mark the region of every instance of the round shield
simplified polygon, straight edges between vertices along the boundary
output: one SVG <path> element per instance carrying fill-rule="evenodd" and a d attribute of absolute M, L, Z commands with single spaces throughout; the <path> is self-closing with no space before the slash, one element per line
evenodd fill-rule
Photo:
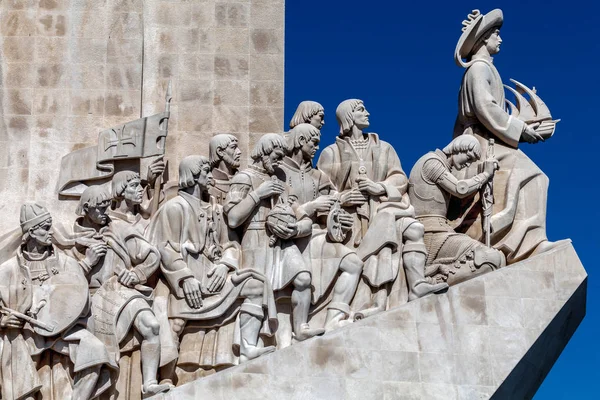
<path fill-rule="evenodd" d="M 48 337 L 57 335 L 65 331 L 73 325 L 80 317 L 87 305 L 89 297 L 88 283 L 83 274 L 79 274 L 71 272 L 61 272 L 52 276 L 40 286 L 34 286 L 33 293 L 33 305 L 34 307 L 41 302 L 45 302 L 44 306 L 38 311 L 36 319 L 42 323 L 41 326 L 33 325 L 34 330 L 40 335 Z"/>

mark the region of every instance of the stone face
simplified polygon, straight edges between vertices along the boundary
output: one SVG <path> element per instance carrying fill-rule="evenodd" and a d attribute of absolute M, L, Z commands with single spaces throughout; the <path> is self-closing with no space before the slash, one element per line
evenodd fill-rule
<path fill-rule="evenodd" d="M 8 1 L 0 3 L 1 58 L 0 63 L 0 142 L 5 144 L 1 150 L 0 175 L 10 177 L 1 184 L 13 201 L 0 203 L 0 212 L 6 216 L 0 223 L 0 232 L 10 231 L 17 224 L 18 208 L 25 201 L 42 200 L 58 219 L 72 219 L 75 204 L 67 200 L 59 201 L 56 189 L 61 157 L 73 150 L 95 145 L 100 130 L 164 111 L 164 96 L 169 79 L 174 83 L 167 149 L 170 176 L 177 176 L 177 166 L 182 158 L 196 151 L 201 153 L 214 133 L 229 132 L 241 137 L 242 164 L 246 165 L 249 151 L 254 142 L 253 132 L 281 132 L 283 128 L 283 55 L 284 0 L 232 2 L 225 1 L 109 0 L 104 1 L 90 0 L 66 1 L 45 0 L 41 1 Z M 32 158 L 43 155 L 50 145 L 53 153 L 41 162 Z"/>
<path fill-rule="evenodd" d="M 425 297 L 317 338 L 311 339 L 209 377 L 179 387 L 159 398 L 184 400 L 191 399 L 198 393 L 214 393 L 217 398 L 259 398 L 264 399 L 303 398 L 301 393 L 308 393 L 320 399 L 508 399 L 531 398 L 585 315 L 587 275 L 571 244 L 565 243 L 551 251 L 451 287 L 446 294 Z M 499 305 L 515 305 L 502 323 L 493 317 Z M 510 291 L 498 291 L 508 281 L 517 287 Z M 530 318 L 534 308 L 537 312 L 535 318 Z M 517 284 L 528 280 L 526 285 Z"/>

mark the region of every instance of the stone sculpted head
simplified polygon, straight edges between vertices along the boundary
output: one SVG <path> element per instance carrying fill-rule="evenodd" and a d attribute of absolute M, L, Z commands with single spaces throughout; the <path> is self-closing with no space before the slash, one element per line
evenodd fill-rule
<path fill-rule="evenodd" d="M 471 163 L 480 159 L 481 157 L 481 147 L 477 139 L 471 135 L 460 135 L 444 148 L 443 151 L 448 157 L 453 168 L 460 170 L 471 165 Z"/>
<path fill-rule="evenodd" d="M 266 170 L 268 174 L 272 175 L 275 173 L 275 169 L 280 163 L 285 155 L 285 149 L 286 147 L 284 138 L 278 134 L 265 134 L 258 140 L 251 153 L 251 158 L 255 163 L 262 162 L 262 166 Z"/>
<path fill-rule="evenodd" d="M 285 148 L 290 155 L 299 149 L 302 153 L 304 161 L 311 161 L 314 156 L 319 149 L 320 135 L 319 129 L 312 125 L 307 123 L 301 123 L 293 128 L 292 130 L 285 134 L 287 147 Z"/>
<path fill-rule="evenodd" d="M 370 115 L 366 109 L 362 100 L 354 99 L 348 99 L 339 104 L 336 110 L 336 118 L 340 127 L 340 136 L 344 136 L 350 132 L 355 125 L 360 131 L 369 127 L 369 115 Z"/>
<path fill-rule="evenodd" d="M 302 123 L 308 123 L 320 130 L 325 123 L 324 118 L 324 110 L 323 106 L 319 103 L 314 101 L 303 101 L 298 105 L 297 109 L 290 122 L 290 129 L 292 129 L 298 125 Z"/>
<path fill-rule="evenodd" d="M 23 204 L 20 213 L 20 224 L 23 235 L 22 242 L 25 243 L 30 240 L 34 240 L 38 244 L 42 246 L 50 246 L 52 243 L 52 237 L 53 233 L 52 228 L 52 219 L 50 214 L 46 208 L 40 205 L 33 203 Z"/>
<path fill-rule="evenodd" d="M 106 213 L 111 201 L 110 197 L 104 187 L 100 185 L 94 185 L 96 186 L 91 186 L 85 189 L 80 198 L 76 213 L 81 216 L 87 217 L 92 223 L 99 225 L 105 225 L 108 221 L 108 217 Z"/>
<path fill-rule="evenodd" d="M 213 168 L 217 166 L 222 159 L 229 167 L 235 169 L 239 168 L 241 159 L 241 151 L 238 146 L 238 139 L 234 135 L 228 134 L 217 134 L 209 141 L 209 150 L 210 164 Z"/>
<path fill-rule="evenodd" d="M 124 170 L 116 173 L 112 178 L 111 189 L 113 199 L 118 200 L 125 200 L 130 203 L 135 204 L 142 204 L 143 196 L 144 191 L 141 182 L 140 176 L 137 172 Z"/>
<path fill-rule="evenodd" d="M 459 66 L 466 67 L 470 66 L 471 57 L 483 48 L 488 55 L 493 55 L 499 52 L 502 41 L 499 35 L 499 30 L 503 23 L 503 14 L 501 9 L 495 9 L 484 15 L 478 10 L 473 10 L 463 22 L 462 34 L 457 43 L 455 50 L 455 61 Z M 466 64 L 463 59 L 468 61 Z"/>
<path fill-rule="evenodd" d="M 193 187 L 198 184 L 202 191 L 206 190 L 213 179 L 209 159 L 203 156 L 197 155 L 191 155 L 186 157 L 180 162 L 179 169 L 179 189 L 187 189 Z"/>

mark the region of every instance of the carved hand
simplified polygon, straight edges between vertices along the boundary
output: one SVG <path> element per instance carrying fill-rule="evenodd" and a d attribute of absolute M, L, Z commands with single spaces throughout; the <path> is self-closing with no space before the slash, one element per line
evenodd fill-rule
<path fill-rule="evenodd" d="M 11 313 L 12 314 L 3 315 L 1 319 L 0 320 L 0 327 L 3 328 L 14 328 L 19 329 L 23 328 L 24 324 L 24 321 L 20 319 Z"/>
<path fill-rule="evenodd" d="M 87 248 L 86 252 L 86 256 L 85 256 L 87 264 L 91 266 L 95 266 L 102 257 L 106 255 L 107 249 L 107 245 L 104 243 L 97 243 Z"/>
<path fill-rule="evenodd" d="M 386 193 L 385 188 L 381 185 L 374 182 L 368 178 L 363 176 L 359 176 L 356 180 L 358 184 L 358 189 L 362 192 L 366 192 L 371 195 L 377 196 L 379 195 L 383 195 Z"/>
<path fill-rule="evenodd" d="M 550 138 L 553 134 L 556 127 L 556 122 L 552 121 L 543 121 L 535 130 L 536 133 L 541 136 L 544 140 Z"/>
<path fill-rule="evenodd" d="M 354 219 L 353 216 L 345 212 L 343 212 L 339 214 L 339 220 L 341 224 L 342 232 L 346 232 L 352 228 L 354 223 Z"/>
<path fill-rule="evenodd" d="M 200 282 L 196 279 L 191 277 L 184 280 L 183 285 L 183 289 L 185 298 L 189 306 L 193 308 L 197 309 L 201 308 L 203 303 L 200 288 Z"/>
<path fill-rule="evenodd" d="M 213 292 L 217 292 L 221 290 L 226 280 L 227 274 L 229 269 L 226 265 L 222 264 L 215 264 L 212 268 L 207 275 L 210 278 L 207 286 L 209 291 Z"/>
<path fill-rule="evenodd" d="M 287 226 L 274 225 L 269 227 L 277 237 L 284 239 L 289 239 L 296 236 L 298 233 L 298 227 L 297 223 L 288 223 Z"/>
<path fill-rule="evenodd" d="M 137 275 L 132 271 L 125 269 L 120 272 L 120 273 L 118 277 L 119 282 L 125 286 L 130 287 L 132 287 L 140 283 L 140 281 Z"/>
<path fill-rule="evenodd" d="M 329 212 L 335 201 L 333 197 L 325 195 L 319 197 L 311 202 L 312 208 L 317 212 Z"/>
<path fill-rule="evenodd" d="M 533 124 L 528 125 L 525 130 L 521 135 L 521 140 L 532 144 L 536 143 L 540 141 L 544 141 L 545 139 L 535 131 L 535 127 L 536 128 L 541 124 L 537 123 L 533 123 Z"/>
<path fill-rule="evenodd" d="M 153 185 L 155 181 L 158 177 L 164 173 L 165 167 L 165 163 L 163 159 L 164 156 L 160 156 L 153 161 L 148 167 L 147 178 L 150 185 Z"/>
<path fill-rule="evenodd" d="M 352 206 L 359 206 L 363 204 L 368 200 L 366 196 L 361 192 L 357 189 L 353 189 L 346 192 L 341 195 L 340 199 L 341 205 L 345 207 Z"/>
<path fill-rule="evenodd" d="M 266 181 L 261 184 L 256 190 L 256 194 L 262 199 L 268 198 L 274 196 L 272 195 L 277 195 L 283 193 L 284 189 L 284 183 L 278 180 L 269 180 L 271 181 Z"/>
<path fill-rule="evenodd" d="M 490 176 L 490 179 L 492 177 L 495 171 L 499 169 L 499 165 L 497 160 L 493 159 L 494 160 L 488 160 L 484 161 L 483 170 L 486 173 Z"/>

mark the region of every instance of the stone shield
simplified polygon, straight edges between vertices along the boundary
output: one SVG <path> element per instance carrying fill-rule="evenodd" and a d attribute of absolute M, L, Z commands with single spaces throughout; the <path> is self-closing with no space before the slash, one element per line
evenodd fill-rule
<path fill-rule="evenodd" d="M 62 333 L 75 324 L 87 306 L 89 299 L 89 293 L 87 281 L 83 275 L 71 272 L 62 272 L 52 276 L 43 285 L 34 287 L 34 306 L 45 300 L 45 304 L 39 311 L 36 319 L 45 324 L 54 328 L 50 331 L 38 326 L 34 326 L 34 329 L 39 335 L 49 337 Z"/>

